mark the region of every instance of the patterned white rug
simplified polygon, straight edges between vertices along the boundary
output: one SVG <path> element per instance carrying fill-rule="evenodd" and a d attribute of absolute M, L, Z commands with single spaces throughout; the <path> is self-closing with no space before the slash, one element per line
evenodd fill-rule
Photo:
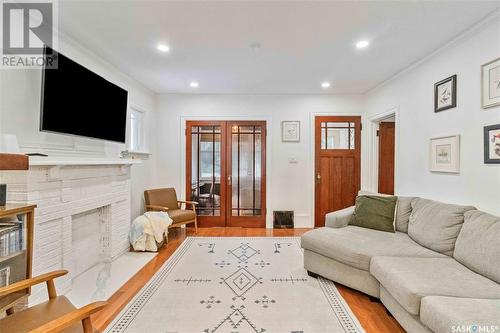
<path fill-rule="evenodd" d="M 300 239 L 295 237 L 239 237 L 223 238 L 191 237 L 186 239 L 171 257 L 108 327 L 108 333 L 238 333 L 360 333 L 364 331 L 333 283 L 329 280 L 311 278 L 303 268 L 303 253 L 300 247 Z"/>

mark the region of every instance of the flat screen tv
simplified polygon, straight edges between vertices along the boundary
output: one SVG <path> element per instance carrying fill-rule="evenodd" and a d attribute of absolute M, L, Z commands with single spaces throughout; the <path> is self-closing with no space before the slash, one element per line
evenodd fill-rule
<path fill-rule="evenodd" d="M 40 127 L 41 131 L 61 133 L 125 143 L 127 111 L 127 91 L 123 89 L 61 54 L 46 47 L 44 56 L 57 54 L 57 68 L 44 68 L 42 76 L 41 108 Z"/>

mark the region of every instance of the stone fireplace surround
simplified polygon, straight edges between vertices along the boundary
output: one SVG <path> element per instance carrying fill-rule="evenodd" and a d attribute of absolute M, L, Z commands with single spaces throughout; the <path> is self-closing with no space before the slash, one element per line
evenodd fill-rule
<path fill-rule="evenodd" d="M 7 201 L 21 203 L 33 203 L 38 205 L 35 214 L 33 269 L 33 276 L 59 269 L 67 269 L 70 273 L 56 281 L 59 293 L 65 294 L 71 291 L 76 274 L 81 273 L 95 262 L 109 262 L 129 250 L 128 233 L 131 219 L 130 212 L 130 166 L 137 161 L 119 159 L 114 161 L 108 160 L 78 160 L 30 161 L 30 171 L 12 171 L 0 172 L 0 183 L 7 183 L 8 187 Z M 37 303 L 47 298 L 44 286 L 38 286 L 33 288 L 29 303 Z M 89 231 L 94 232 L 99 231 L 99 235 L 88 235 Z M 72 224 L 74 218 L 80 219 L 78 224 Z M 98 223 L 95 227 L 86 225 L 86 223 Z M 78 235 L 91 236 L 77 239 Z M 85 247 L 92 250 L 84 252 Z M 99 248 L 95 249 L 96 244 Z"/>

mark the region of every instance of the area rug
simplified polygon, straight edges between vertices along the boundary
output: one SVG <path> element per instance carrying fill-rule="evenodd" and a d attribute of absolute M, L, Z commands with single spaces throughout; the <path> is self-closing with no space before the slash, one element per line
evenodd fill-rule
<path fill-rule="evenodd" d="M 303 254 L 298 237 L 189 237 L 107 328 L 107 333 L 247 333 L 360 333 L 364 331 L 333 283 L 327 279 L 309 277 L 303 267 Z"/>

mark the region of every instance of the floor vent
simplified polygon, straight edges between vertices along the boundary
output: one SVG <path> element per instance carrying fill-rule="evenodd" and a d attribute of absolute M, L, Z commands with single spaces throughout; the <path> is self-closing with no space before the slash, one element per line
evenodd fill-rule
<path fill-rule="evenodd" d="M 294 228 L 294 211 L 273 211 L 273 224 L 274 228 Z"/>

